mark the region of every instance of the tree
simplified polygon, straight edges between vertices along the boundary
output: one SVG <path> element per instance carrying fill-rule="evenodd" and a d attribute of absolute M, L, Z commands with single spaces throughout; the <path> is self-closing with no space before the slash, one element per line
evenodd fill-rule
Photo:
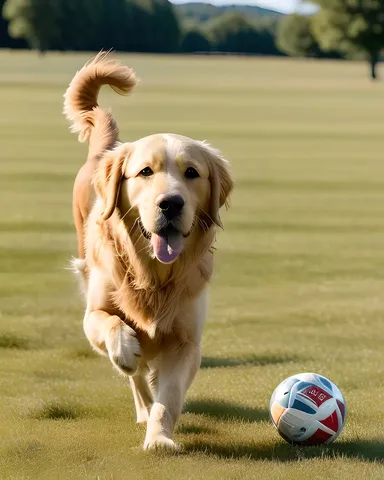
<path fill-rule="evenodd" d="M 9 33 L 14 38 L 26 39 L 30 46 L 37 49 L 42 52 L 46 51 L 59 41 L 60 35 L 59 21 L 61 13 L 60 4 L 60 0 L 7 0 L 3 9 L 3 15 L 5 19 L 9 21 Z"/>
<path fill-rule="evenodd" d="M 312 31 L 312 20 L 310 17 L 297 14 L 292 14 L 282 19 L 279 24 L 277 36 L 277 46 L 284 52 L 291 56 L 307 57 L 318 56 L 320 49 Z"/>
<path fill-rule="evenodd" d="M 267 55 L 281 55 L 275 44 L 275 33 L 276 25 L 274 21 L 261 20 L 250 23 L 242 14 L 229 12 L 220 16 L 206 23 L 205 29 L 208 37 L 214 49 L 225 52 L 234 53 L 260 54 Z"/>
<path fill-rule="evenodd" d="M 276 43 L 278 26 L 280 22 L 280 19 L 272 17 L 266 16 L 258 19 L 258 21 L 253 21 L 252 24 L 256 31 L 258 35 L 257 45 L 255 44 L 255 53 L 265 55 L 282 55 L 282 52 L 278 48 Z"/>
<path fill-rule="evenodd" d="M 155 52 L 172 53 L 179 50 L 181 37 L 181 30 L 180 25 L 172 4 L 167 0 L 151 0 L 151 8 L 152 16 L 150 24 L 146 27 L 150 29 L 151 39 L 151 51 Z"/>
<path fill-rule="evenodd" d="M 128 50 L 140 52 L 170 53 L 178 51 L 180 46 L 181 31 L 179 22 L 174 12 L 172 4 L 167 0 L 126 0 L 127 4 L 126 35 L 129 46 Z"/>
<path fill-rule="evenodd" d="M 327 50 L 338 50 L 348 55 L 362 54 L 366 57 L 370 64 L 370 74 L 372 79 L 377 79 L 377 74 L 376 67 L 380 56 L 380 52 L 384 45 L 384 0 L 315 0 L 320 8 L 319 12 L 314 16 L 313 23 L 313 31 L 322 49 Z"/>
<path fill-rule="evenodd" d="M 130 35 L 137 34 L 137 32 L 132 32 L 127 36 L 128 7 L 127 0 L 105 0 L 97 0 L 100 4 L 98 15 L 97 40 L 98 42 L 96 49 L 99 50 L 103 49 L 106 50 L 113 49 L 119 51 L 129 50 Z"/>
<path fill-rule="evenodd" d="M 211 46 L 209 41 L 203 33 L 197 30 L 191 30 L 186 32 L 182 40 L 181 47 L 181 51 L 186 53 L 203 52 L 207 52 L 211 50 Z"/>
<path fill-rule="evenodd" d="M 127 4 L 126 0 L 60 0 L 60 15 L 58 27 L 60 32 L 59 36 L 59 40 L 56 44 L 52 44 L 50 48 L 56 48 L 62 50 L 82 51 L 86 50 L 91 51 L 95 51 L 112 49 L 125 51 L 129 45 L 130 36 L 127 33 Z"/>
<path fill-rule="evenodd" d="M 60 14 L 58 17 L 57 27 L 58 31 L 57 38 L 51 42 L 49 49 L 78 51 L 85 50 L 95 50 L 100 49 L 100 34 L 98 30 L 102 13 L 101 9 L 103 0 L 59 0 L 59 10 Z"/>
<path fill-rule="evenodd" d="M 10 36 L 8 30 L 8 22 L 2 15 L 3 8 L 6 0 L 0 0 L 0 48 L 4 48 L 19 49 L 23 48 L 24 49 L 28 48 L 28 45 L 26 41 L 22 39 L 15 39 Z"/>
<path fill-rule="evenodd" d="M 256 51 L 259 37 L 256 31 L 253 27 L 241 14 L 233 13 L 228 13 L 214 19 L 206 24 L 209 36 L 212 40 L 215 49 L 219 51 L 233 53 L 243 52 L 246 53 L 253 53 Z"/>

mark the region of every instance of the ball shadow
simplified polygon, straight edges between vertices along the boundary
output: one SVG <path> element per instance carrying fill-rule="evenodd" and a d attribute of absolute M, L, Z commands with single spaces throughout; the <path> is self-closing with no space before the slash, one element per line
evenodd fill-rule
<path fill-rule="evenodd" d="M 338 440 L 333 444 L 325 446 L 311 447 L 304 447 L 292 446 L 282 441 L 278 441 L 278 436 L 275 444 L 258 444 L 238 442 L 224 443 L 215 443 L 215 439 L 211 442 L 201 438 L 196 438 L 192 441 L 184 444 L 184 453 L 202 452 L 223 459 L 242 459 L 278 461 L 284 462 L 307 459 L 324 459 L 347 458 L 362 461 L 384 463 L 384 441 L 378 440 L 362 440 L 348 441 Z M 260 422 L 269 421 L 269 411 L 265 409 L 258 409 L 223 401 L 203 400 L 188 401 L 184 409 L 186 413 L 198 414 L 223 421 L 254 422 Z M 192 433 L 212 433 L 210 432 L 200 432 L 198 429 Z"/>
<path fill-rule="evenodd" d="M 278 443 L 271 445 L 256 445 L 240 443 L 228 444 L 219 444 L 209 443 L 205 441 L 196 441 L 192 443 L 184 445 L 184 452 L 188 453 L 199 452 L 211 455 L 217 458 L 224 459 L 240 459 L 288 462 L 297 461 L 305 459 L 325 459 L 346 458 L 368 462 L 384 463 L 384 442 L 376 440 L 368 441 L 361 440 L 345 442 L 341 441 L 329 446 L 309 447 L 294 447 L 284 443 Z"/>

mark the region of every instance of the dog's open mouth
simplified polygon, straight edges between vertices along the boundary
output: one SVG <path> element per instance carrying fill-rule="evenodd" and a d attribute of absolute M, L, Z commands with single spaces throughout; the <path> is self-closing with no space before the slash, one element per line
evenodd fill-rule
<path fill-rule="evenodd" d="M 186 235 L 181 232 L 171 225 L 169 225 L 165 228 L 161 229 L 158 233 L 152 233 L 146 230 L 140 220 L 139 222 L 141 231 L 144 237 L 151 242 L 155 257 L 162 263 L 171 263 L 177 259 L 177 258 L 183 250 L 184 246 L 184 238 L 188 237 L 192 231 L 193 225 L 191 229 Z"/>
<path fill-rule="evenodd" d="M 141 221 L 140 220 L 138 221 L 141 231 L 141 232 L 146 239 L 149 240 L 151 239 L 151 233 L 145 229 Z"/>

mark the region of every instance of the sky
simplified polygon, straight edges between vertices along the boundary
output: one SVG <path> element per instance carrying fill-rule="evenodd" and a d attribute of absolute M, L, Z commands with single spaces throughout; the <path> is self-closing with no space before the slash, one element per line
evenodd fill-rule
<path fill-rule="evenodd" d="M 268 8 L 286 13 L 290 13 L 294 11 L 308 11 L 308 5 L 299 5 L 305 3 L 300 0 L 193 0 L 194 1 L 200 1 L 204 3 L 209 3 L 219 5 L 237 4 L 256 5 L 263 7 Z M 192 0 L 170 0 L 174 3 L 185 3 Z"/>

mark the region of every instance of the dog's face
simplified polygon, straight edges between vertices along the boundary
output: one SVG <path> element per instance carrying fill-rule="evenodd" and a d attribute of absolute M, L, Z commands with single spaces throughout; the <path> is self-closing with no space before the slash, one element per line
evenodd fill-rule
<path fill-rule="evenodd" d="M 103 218 L 108 218 L 116 206 L 130 230 L 138 229 L 144 240 L 150 245 L 153 256 L 163 263 L 173 263 L 188 243 L 190 237 L 198 223 L 203 221 L 208 226 L 215 223 L 220 225 L 219 208 L 224 204 L 233 184 L 229 174 L 227 163 L 217 152 L 201 142 L 197 142 L 187 138 L 174 135 L 156 135 L 139 140 L 132 144 L 124 144 L 116 150 L 104 177 L 107 184 L 105 190 L 106 209 Z M 103 167 L 100 173 L 103 175 Z"/>

